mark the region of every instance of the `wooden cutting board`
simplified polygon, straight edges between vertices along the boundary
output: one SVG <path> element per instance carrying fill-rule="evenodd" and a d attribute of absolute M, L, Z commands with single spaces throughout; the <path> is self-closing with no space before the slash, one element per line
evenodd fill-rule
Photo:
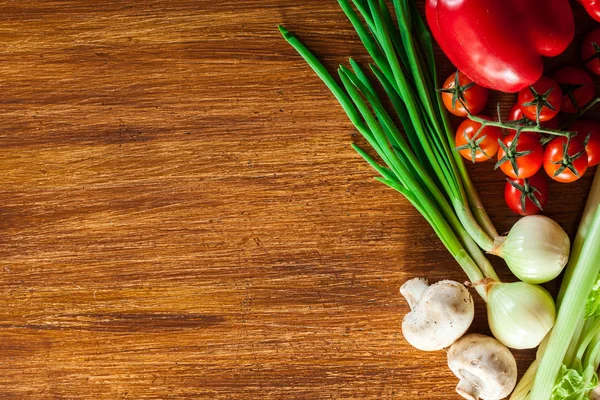
<path fill-rule="evenodd" d="M 408 308 L 397 290 L 408 277 L 465 280 L 462 272 L 415 210 L 399 195 L 373 180 L 374 172 L 349 148 L 352 142 L 362 142 L 331 95 L 300 58 L 280 37 L 275 25 L 282 23 L 298 35 L 332 70 L 352 56 L 365 66 L 369 59 L 334 0 L 54 1 L 0 1 L 0 386 L 1 399 L 453 399 L 456 380 L 447 369 L 444 352 L 425 353 L 413 350 L 402 338 L 399 325 Z M 569 186 L 551 184 L 552 197 L 545 210 L 573 236 L 593 173 L 589 173 L 579 182 Z M 517 220 L 502 202 L 504 179 L 489 163 L 469 169 L 498 230 L 505 231 Z M 577 49 L 582 33 L 594 24 L 577 5 L 578 36 L 567 54 L 548 63 L 548 71 L 571 61 L 578 64 Z M 477 298 L 477 316 L 472 331 L 488 333 L 484 305 Z M 534 351 L 515 352 L 522 373 L 533 357 Z M 439 54 L 440 75 L 451 74 L 452 66 Z M 503 100 L 505 111 L 515 96 L 493 96 L 492 101 Z M 511 279 L 506 267 L 493 260 L 503 278 Z"/>

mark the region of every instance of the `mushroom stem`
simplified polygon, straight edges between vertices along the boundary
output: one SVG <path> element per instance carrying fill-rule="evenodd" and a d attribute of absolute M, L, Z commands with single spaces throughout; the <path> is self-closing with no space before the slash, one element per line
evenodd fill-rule
<path fill-rule="evenodd" d="M 425 292 L 429 287 L 428 280 L 425 278 L 413 278 L 404 283 L 400 288 L 401 295 L 405 298 L 408 303 L 412 311 Z"/>
<path fill-rule="evenodd" d="M 456 392 L 462 397 L 469 400 L 479 400 L 479 388 L 474 384 L 468 380 L 463 378 L 459 380 L 459 382 L 456 387 Z"/>

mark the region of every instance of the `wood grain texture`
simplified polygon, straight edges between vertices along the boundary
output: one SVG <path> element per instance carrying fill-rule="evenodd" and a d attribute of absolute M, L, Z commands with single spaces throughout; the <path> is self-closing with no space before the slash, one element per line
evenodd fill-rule
<path fill-rule="evenodd" d="M 351 55 L 363 64 L 369 60 L 334 0 L 278 0 L 76 1 L 0 1 L 0 361 L 0 398 L 10 399 L 453 399 L 455 380 L 445 365 L 445 352 L 425 353 L 411 349 L 400 335 L 400 323 L 408 308 L 397 292 L 404 280 L 416 276 L 464 280 L 464 275 L 420 217 L 401 196 L 372 180 L 373 173 L 349 146 L 358 139 L 339 106 L 307 66 L 280 37 L 275 25 L 282 23 L 294 32 L 332 69 Z M 547 211 L 573 236 L 591 178 L 591 174 L 570 187 L 553 184 Z M 516 219 L 502 203 L 503 176 L 489 165 L 470 167 L 488 210 L 500 230 L 507 230 Z M 484 305 L 478 300 L 474 331 L 487 332 Z M 593 24 L 577 5 L 578 37 Z M 549 63 L 549 70 L 578 56 L 575 45 L 567 54 Z M 516 352 L 521 372 L 532 359 L 533 351 Z M 451 73 L 452 66 L 439 54 L 441 74 Z M 495 260 L 501 275 L 509 280 L 507 269 Z M 504 110 L 513 97 L 504 96 Z"/>

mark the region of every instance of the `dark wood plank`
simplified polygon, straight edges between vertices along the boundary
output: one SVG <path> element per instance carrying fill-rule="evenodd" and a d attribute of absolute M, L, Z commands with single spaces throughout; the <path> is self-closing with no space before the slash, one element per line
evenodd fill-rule
<path fill-rule="evenodd" d="M 314 398 L 423 399 L 455 398 L 455 380 L 445 365 L 445 352 L 425 353 L 412 350 L 401 337 L 400 323 L 408 308 L 398 295 L 398 287 L 410 277 L 466 279 L 417 212 L 397 194 L 372 180 L 373 173 L 349 146 L 356 138 L 352 127 L 332 97 L 304 63 L 280 37 L 275 25 L 282 23 L 301 37 L 332 69 L 351 55 L 363 64 L 369 60 L 334 0 L 154 1 L 43 1 L 0 2 L 0 265 L 0 397 L 6 399 L 310 399 Z M 487 165 L 470 168 L 489 212 L 501 231 L 517 220 L 502 203 L 503 176 Z M 573 235 L 591 178 L 567 187 L 555 184 L 547 211 Z M 484 305 L 478 300 L 475 331 L 487 332 Z M 549 63 L 549 70 L 577 55 L 576 45 L 566 55 Z M 516 353 L 522 370 L 534 356 L 531 350 Z M 593 24 L 577 8 L 580 33 Z M 453 67 L 439 54 L 440 70 L 447 75 Z M 511 277 L 501 263 L 495 262 L 504 278 Z"/>

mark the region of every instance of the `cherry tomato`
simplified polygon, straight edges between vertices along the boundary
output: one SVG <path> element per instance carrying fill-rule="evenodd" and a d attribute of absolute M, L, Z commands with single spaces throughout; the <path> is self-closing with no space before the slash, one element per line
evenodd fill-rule
<path fill-rule="evenodd" d="M 540 171 L 531 177 L 524 179 L 513 179 L 507 178 L 504 194 L 505 200 L 510 209 L 517 214 L 522 215 L 533 215 L 538 213 L 542 210 L 546 203 L 548 198 L 548 190 L 547 179 L 544 173 Z"/>
<path fill-rule="evenodd" d="M 562 99 L 562 92 L 560 86 L 553 80 L 543 75 L 536 83 L 520 91 L 518 95 L 518 102 L 524 115 L 531 120 L 536 121 L 536 117 L 539 109 L 539 121 L 548 121 L 555 117 L 561 109 Z"/>
<path fill-rule="evenodd" d="M 588 157 L 588 168 L 600 164 L 600 123 L 590 120 L 578 120 L 569 126 L 568 130 L 573 131 L 578 133 L 577 137 L 584 140 L 586 152 Z"/>
<path fill-rule="evenodd" d="M 600 5 L 597 0 L 587 0 L 584 2 L 581 0 L 576 0 L 578 1 L 578 3 L 582 4 L 585 9 L 589 15 L 590 16 L 595 20 L 600 22 L 600 9 L 599 5 Z"/>
<path fill-rule="evenodd" d="M 513 121 L 522 120 L 523 123 L 528 122 L 523 119 L 526 117 L 524 117 L 521 109 L 519 103 L 515 103 L 510 110 L 508 115 L 508 119 L 509 121 Z"/>
<path fill-rule="evenodd" d="M 509 177 L 522 179 L 531 177 L 542 167 L 544 152 L 543 147 L 535 137 L 521 134 L 514 144 L 515 134 L 508 134 L 502 141 L 498 151 L 498 161 L 495 168 L 500 167 L 503 172 Z"/>
<path fill-rule="evenodd" d="M 562 99 L 561 111 L 568 113 L 576 113 L 595 97 L 595 85 L 590 75 L 584 69 L 576 67 L 568 66 L 560 69 L 553 75 L 553 79 L 560 85 L 563 94 Z"/>
<path fill-rule="evenodd" d="M 478 85 L 458 70 L 457 72 L 449 76 L 445 82 L 441 90 L 442 94 L 442 99 L 448 111 L 457 116 L 463 117 L 468 116 L 467 109 L 473 114 L 477 114 L 483 110 L 487 104 L 488 98 L 488 89 Z M 462 103 L 466 104 L 466 110 Z"/>
<path fill-rule="evenodd" d="M 596 75 L 600 75 L 600 28 L 596 28 L 587 34 L 582 44 L 581 49 L 581 57 L 587 69 L 591 72 Z"/>
<path fill-rule="evenodd" d="M 519 103 L 515 103 L 510 110 L 508 116 L 508 121 L 517 121 L 520 125 L 531 126 L 535 126 L 535 122 L 529 119 L 524 116 L 520 107 Z M 541 126 L 551 129 L 558 129 L 558 118 L 554 118 L 541 124 Z M 526 134 L 534 137 L 538 140 L 542 139 L 541 138 L 541 134 L 534 132 L 524 132 L 521 134 Z M 509 132 L 516 133 L 516 130 L 509 129 Z"/>
<path fill-rule="evenodd" d="M 496 154 L 499 146 L 498 141 L 502 135 L 501 128 L 488 126 L 480 130 L 481 124 L 466 118 L 457 129 L 455 138 L 456 148 L 463 157 L 474 162 L 480 162 L 488 160 Z M 488 117 L 480 116 L 481 118 L 488 119 Z"/>
<path fill-rule="evenodd" d="M 544 153 L 544 168 L 547 174 L 553 179 L 559 182 L 568 183 L 578 180 L 586 171 L 588 166 L 588 160 L 583 141 L 577 136 L 570 138 L 562 137 L 558 137 L 549 142 Z"/>

